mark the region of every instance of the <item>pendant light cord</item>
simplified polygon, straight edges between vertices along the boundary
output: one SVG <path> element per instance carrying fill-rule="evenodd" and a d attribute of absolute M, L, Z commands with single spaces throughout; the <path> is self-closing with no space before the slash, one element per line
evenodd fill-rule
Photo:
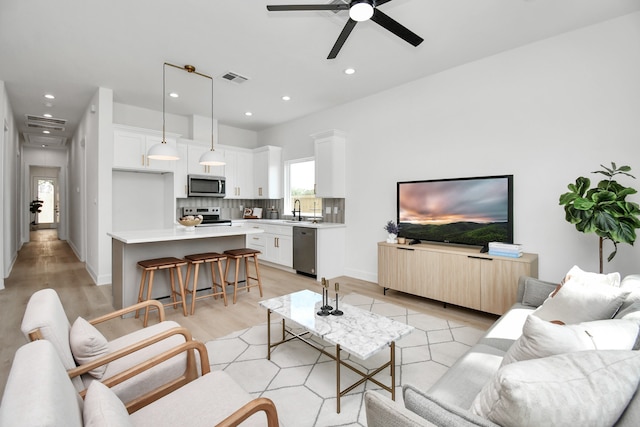
<path fill-rule="evenodd" d="M 163 77 L 162 94 L 163 92 L 162 99 L 162 108 L 163 114 L 162 121 L 163 119 L 162 132 L 162 143 L 166 145 L 165 132 L 165 95 L 166 89 L 165 91 L 166 71 L 166 67 L 167 63 L 165 62 L 163 65 Z"/>

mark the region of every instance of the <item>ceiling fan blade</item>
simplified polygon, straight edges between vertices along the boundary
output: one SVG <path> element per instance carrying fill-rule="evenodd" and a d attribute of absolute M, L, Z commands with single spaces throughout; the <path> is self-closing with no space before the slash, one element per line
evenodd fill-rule
<path fill-rule="evenodd" d="M 349 35 L 357 23 L 358 22 L 352 19 L 350 17 L 343 29 L 328 56 L 327 59 L 334 59 L 337 55 L 344 44 Z"/>
<path fill-rule="evenodd" d="M 312 11 L 325 10 L 330 11 L 349 10 L 349 4 L 318 4 L 314 5 L 266 5 L 268 11 Z"/>
<path fill-rule="evenodd" d="M 375 2 L 376 6 L 374 7 L 377 7 L 383 4 L 390 2 L 392 0 L 378 0 Z"/>
<path fill-rule="evenodd" d="M 372 17 L 370 19 L 381 26 L 414 46 L 418 46 L 424 39 L 419 36 L 408 29 L 376 8 Z"/>

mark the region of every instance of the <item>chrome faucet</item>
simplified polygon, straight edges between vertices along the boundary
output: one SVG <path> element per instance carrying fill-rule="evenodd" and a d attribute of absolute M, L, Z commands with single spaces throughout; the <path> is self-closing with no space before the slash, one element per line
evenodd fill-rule
<path fill-rule="evenodd" d="M 299 199 L 295 199 L 294 202 L 293 214 L 293 218 L 295 221 L 296 213 L 296 204 L 298 207 L 297 211 L 298 213 L 298 220 L 301 221 L 301 203 Z"/>

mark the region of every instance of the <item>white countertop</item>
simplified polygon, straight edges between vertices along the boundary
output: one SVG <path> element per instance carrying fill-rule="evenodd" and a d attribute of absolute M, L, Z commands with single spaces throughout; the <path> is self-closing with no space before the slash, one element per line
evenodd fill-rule
<path fill-rule="evenodd" d="M 279 219 L 243 219 L 239 220 L 231 220 L 234 225 L 238 224 L 249 225 L 257 223 L 260 224 L 274 225 L 293 226 L 313 228 L 321 229 L 330 228 L 344 228 L 347 226 L 342 223 L 326 223 L 322 222 L 314 223 L 310 221 L 298 221 Z"/>
<path fill-rule="evenodd" d="M 124 231 L 107 233 L 109 236 L 126 244 L 147 243 L 155 242 L 172 241 L 233 236 L 263 233 L 265 230 L 242 226 L 195 227 L 195 230 L 189 230 L 185 226 L 177 225 L 172 228 L 151 230 Z"/>

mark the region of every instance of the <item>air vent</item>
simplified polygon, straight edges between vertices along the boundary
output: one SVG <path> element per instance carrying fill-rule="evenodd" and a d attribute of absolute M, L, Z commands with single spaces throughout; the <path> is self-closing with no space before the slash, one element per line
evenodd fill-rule
<path fill-rule="evenodd" d="M 41 129 L 54 130 L 61 131 L 65 131 L 65 127 L 53 124 L 42 124 L 30 122 L 27 122 L 26 125 L 29 128 Z"/>
<path fill-rule="evenodd" d="M 235 83 L 237 84 L 241 84 L 247 81 L 248 79 L 249 78 L 245 77 L 233 72 L 228 72 L 222 76 L 222 78 Z"/>
<path fill-rule="evenodd" d="M 67 120 L 65 119 L 54 118 L 50 118 L 32 115 L 27 114 L 25 117 L 26 121 L 25 122 L 26 126 L 30 128 L 45 129 L 64 131 Z"/>
<path fill-rule="evenodd" d="M 52 118 L 30 115 L 26 114 L 28 115 L 25 115 L 27 122 L 32 122 L 45 123 L 63 126 L 66 125 L 67 119 Z"/>

